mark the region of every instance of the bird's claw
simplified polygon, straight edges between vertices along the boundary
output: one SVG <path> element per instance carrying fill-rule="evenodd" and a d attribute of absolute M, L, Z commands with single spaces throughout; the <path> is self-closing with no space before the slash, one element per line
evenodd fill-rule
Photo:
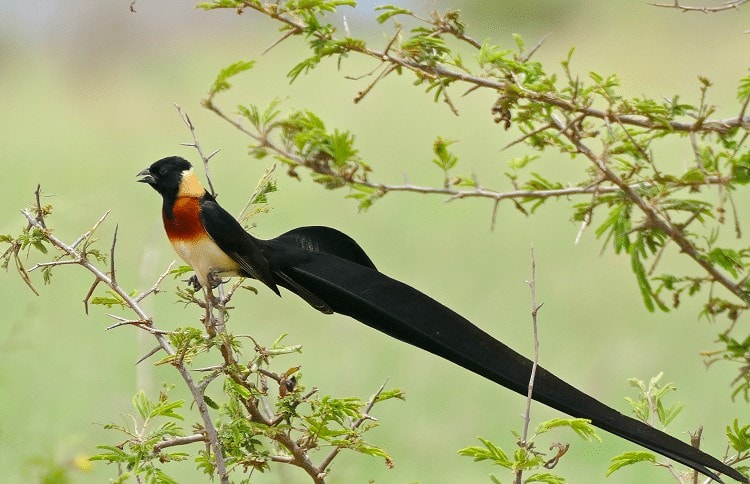
<path fill-rule="evenodd" d="M 183 281 L 184 282 L 190 285 L 195 292 L 197 292 L 201 290 L 202 286 L 198 280 L 197 275 L 194 275 L 189 278 Z"/>
<path fill-rule="evenodd" d="M 211 270 L 207 275 L 207 279 L 212 289 L 216 288 L 224 282 L 219 275 L 218 271 Z"/>
<path fill-rule="evenodd" d="M 210 285 L 211 289 L 214 289 L 225 282 L 218 276 L 218 271 L 210 271 L 207 275 L 207 279 Z M 197 275 L 194 275 L 189 278 L 183 281 L 191 286 L 194 291 L 197 292 L 201 290 L 203 286 L 198 280 Z"/>

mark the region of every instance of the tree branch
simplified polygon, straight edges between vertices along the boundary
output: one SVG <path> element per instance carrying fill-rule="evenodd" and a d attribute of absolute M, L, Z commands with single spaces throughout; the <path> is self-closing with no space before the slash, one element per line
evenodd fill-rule
<path fill-rule="evenodd" d="M 682 5 L 679 0 L 675 0 L 672 4 L 660 3 L 652 3 L 649 5 L 656 7 L 675 9 L 679 10 L 684 13 L 687 12 L 714 13 L 733 9 L 737 9 L 749 0 L 731 0 L 717 6 L 711 7 L 702 7 Z"/>
<path fill-rule="evenodd" d="M 723 286 L 742 301 L 746 309 L 750 303 L 750 295 L 720 271 L 704 257 L 700 253 L 686 237 L 684 233 L 663 217 L 659 216 L 655 209 L 636 192 L 637 187 L 628 184 L 613 171 L 607 165 L 603 158 L 597 155 L 583 143 L 575 129 L 563 130 L 563 132 L 567 139 L 600 170 L 604 177 L 615 185 L 637 206 L 646 217 L 650 224 L 665 234 L 679 246 L 681 250 L 700 266 L 717 282 Z M 565 127 L 556 117 L 552 116 L 553 121 L 561 130 Z"/>
<path fill-rule="evenodd" d="M 137 300 L 133 298 L 118 284 L 112 278 L 86 259 L 84 254 L 59 239 L 48 230 L 33 213 L 27 210 L 21 211 L 31 226 L 44 231 L 46 239 L 66 256 L 75 261 L 95 276 L 97 280 L 102 282 L 115 292 L 138 317 L 141 322 L 138 327 L 155 329 L 152 321 L 139 304 Z M 216 429 L 210 415 L 202 393 L 199 389 L 188 370 L 180 361 L 174 360 L 173 364 L 192 394 L 208 437 L 210 447 L 214 453 L 216 468 L 221 484 L 228 484 L 229 482 L 222 450 Z M 153 331 L 152 333 L 163 350 L 169 355 L 175 355 L 175 350 L 160 331 Z M 83 239 L 88 238 L 93 231 L 92 229 Z M 95 227 L 105 218 L 102 217 Z"/>

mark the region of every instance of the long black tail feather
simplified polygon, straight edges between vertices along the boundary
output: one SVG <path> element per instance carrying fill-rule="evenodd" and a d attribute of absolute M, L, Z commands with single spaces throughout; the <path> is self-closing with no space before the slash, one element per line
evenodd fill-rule
<path fill-rule="evenodd" d="M 324 301 L 335 312 L 350 316 L 367 325 L 400 340 L 435 354 L 520 394 L 526 395 L 532 366 L 532 362 L 480 329 L 455 312 L 412 287 L 391 278 L 368 266 L 319 251 L 304 261 L 281 270 L 286 276 Z M 538 366 L 534 384 L 533 399 L 574 417 L 589 419 L 595 426 L 677 461 L 721 482 L 712 470 L 742 482 L 748 482 L 747 478 L 721 461 L 677 439 L 634 419 L 620 413 L 573 387 L 543 368 Z"/>

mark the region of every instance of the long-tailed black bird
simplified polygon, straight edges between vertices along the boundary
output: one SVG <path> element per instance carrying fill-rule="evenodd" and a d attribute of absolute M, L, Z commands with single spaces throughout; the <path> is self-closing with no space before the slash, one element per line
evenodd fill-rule
<path fill-rule="evenodd" d="M 169 240 L 180 257 L 194 269 L 198 284 L 213 285 L 220 277 L 235 275 L 255 278 L 280 295 L 279 285 L 298 295 L 319 311 L 347 315 L 381 332 L 437 355 L 518 393 L 526 395 L 532 366 L 531 362 L 450 309 L 410 286 L 382 274 L 354 240 L 332 228 L 316 226 L 297 228 L 271 240 L 260 240 L 250 235 L 203 187 L 188 161 L 179 157 L 166 157 L 139 173 L 141 182 L 149 183 L 163 198 L 162 217 Z M 742 482 L 750 482 L 741 473 L 715 458 L 675 438 L 616 411 L 570 385 L 542 368 L 537 368 L 533 391 L 533 399 L 574 417 L 589 419 L 595 426 L 677 461 L 721 482 L 717 474 L 723 474 Z"/>

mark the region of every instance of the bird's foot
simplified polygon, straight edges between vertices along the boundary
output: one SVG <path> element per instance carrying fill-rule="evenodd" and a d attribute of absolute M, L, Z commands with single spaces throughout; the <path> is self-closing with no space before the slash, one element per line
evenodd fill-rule
<path fill-rule="evenodd" d="M 198 280 L 197 275 L 194 275 L 189 278 L 182 281 L 190 285 L 195 292 L 201 291 L 202 287 L 202 286 Z"/>
<path fill-rule="evenodd" d="M 218 271 L 211 271 L 207 274 L 207 278 L 211 289 L 214 289 L 225 282 L 219 276 Z M 189 278 L 182 281 L 190 285 L 192 289 L 196 292 L 201 290 L 203 286 L 198 280 L 197 275 L 194 275 Z"/>
<path fill-rule="evenodd" d="M 219 275 L 219 271 L 213 270 L 208 272 L 207 277 L 208 282 L 210 285 L 212 290 L 216 288 L 220 285 L 224 283 L 224 282 Z"/>

